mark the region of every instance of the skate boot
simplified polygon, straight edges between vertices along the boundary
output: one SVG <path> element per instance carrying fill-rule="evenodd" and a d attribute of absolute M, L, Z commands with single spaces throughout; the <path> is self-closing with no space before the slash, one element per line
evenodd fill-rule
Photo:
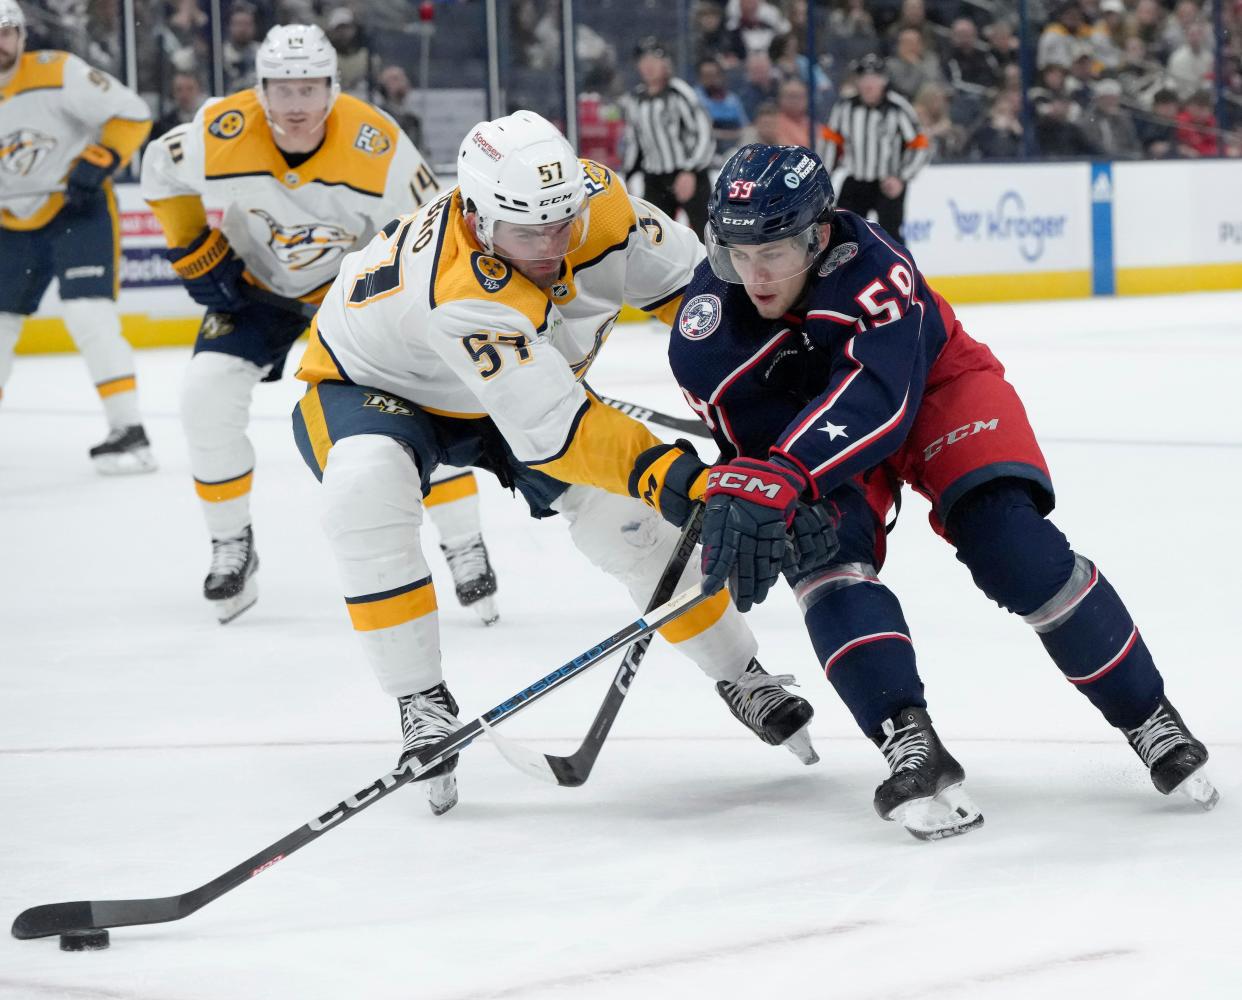
<path fill-rule="evenodd" d="M 447 561 L 454 580 L 457 598 L 461 605 L 475 612 L 486 626 L 496 622 L 499 616 L 495 596 L 497 589 L 496 579 L 481 535 L 476 534 L 441 546 L 441 550 Z"/>
<path fill-rule="evenodd" d="M 934 840 L 963 834 L 982 825 L 985 820 L 964 789 L 964 771 L 939 740 L 926 709 L 906 708 L 882 723 L 881 732 L 871 738 L 884 755 L 891 771 L 891 776 L 876 788 L 874 807 L 882 819 L 899 821 L 914 837 L 923 840 Z"/>
<path fill-rule="evenodd" d="M 445 683 L 441 682 L 428 690 L 399 698 L 403 737 L 403 747 L 398 763 L 398 768 L 424 750 L 433 746 L 462 726 L 457 716 L 458 706 Z M 455 771 L 459 755 L 455 753 L 414 780 L 425 783 L 430 808 L 434 815 L 441 815 L 457 805 L 458 797 Z"/>
<path fill-rule="evenodd" d="M 257 582 L 255 578 L 259 563 L 253 540 L 252 529 L 248 526 L 242 534 L 229 539 L 212 539 L 212 564 L 203 586 L 204 596 L 211 604 L 221 625 L 232 621 L 257 602 Z"/>
<path fill-rule="evenodd" d="M 784 685 L 797 683 L 792 675 L 770 675 L 753 659 L 737 681 L 718 681 L 715 688 L 734 716 L 766 743 L 786 746 L 803 764 L 816 764 L 819 758 L 811 743 L 808 725 L 814 713 L 813 707 L 804 699 L 785 690 Z"/>
<path fill-rule="evenodd" d="M 1206 747 L 1191 735 L 1177 711 L 1163 696 L 1154 713 L 1136 729 L 1123 730 L 1129 743 L 1148 768 L 1154 785 L 1164 796 L 1178 790 L 1205 810 L 1212 810 L 1219 801 L 1219 794 L 1201 769 L 1209 757 Z"/>
<path fill-rule="evenodd" d="M 98 472 L 105 475 L 130 474 L 152 472 L 158 467 L 150 448 L 149 442 L 142 425 L 132 425 L 128 427 L 112 429 L 103 442 L 91 448 L 89 454 Z"/>

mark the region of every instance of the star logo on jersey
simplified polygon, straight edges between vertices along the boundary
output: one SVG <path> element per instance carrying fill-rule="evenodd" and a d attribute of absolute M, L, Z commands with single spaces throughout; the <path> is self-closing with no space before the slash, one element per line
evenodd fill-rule
<path fill-rule="evenodd" d="M 722 315 L 721 299 L 714 294 L 704 294 L 695 297 L 683 306 L 679 322 L 679 329 L 683 337 L 690 340 L 701 340 L 710 335 L 719 325 Z"/>
<path fill-rule="evenodd" d="M 386 414 L 412 416 L 414 412 L 401 401 L 392 396 L 376 393 L 369 393 L 363 405 L 366 408 L 374 408 Z"/>
<path fill-rule="evenodd" d="M 29 176 L 56 145 L 56 140 L 52 137 L 27 128 L 23 128 L 0 137 L 0 171 L 19 176 Z"/>
<path fill-rule="evenodd" d="M 476 252 L 471 259 L 472 268 L 478 281 L 486 292 L 495 293 L 502 289 L 509 281 L 512 273 L 508 265 L 498 258 Z"/>
<path fill-rule="evenodd" d="M 283 266 L 293 271 L 299 271 L 341 257 L 353 247 L 358 238 L 340 227 L 325 223 L 313 222 L 288 226 L 283 225 L 267 212 L 261 209 L 251 209 L 250 214 L 259 217 L 269 229 L 268 246 Z"/>
<path fill-rule="evenodd" d="M 823 427 L 819 428 L 820 431 L 828 434 L 830 439 L 834 441 L 839 437 L 848 437 L 845 425 L 836 425 L 828 421 Z"/>
<path fill-rule="evenodd" d="M 242 112 L 235 110 L 230 110 L 224 112 L 215 118 L 208 126 L 208 132 L 217 138 L 225 140 L 233 139 L 243 131 L 245 124 L 245 119 Z"/>
<path fill-rule="evenodd" d="M 392 144 L 387 135 L 379 129 L 369 124 L 362 124 L 354 143 L 355 148 L 372 155 L 379 156 L 389 151 Z"/>

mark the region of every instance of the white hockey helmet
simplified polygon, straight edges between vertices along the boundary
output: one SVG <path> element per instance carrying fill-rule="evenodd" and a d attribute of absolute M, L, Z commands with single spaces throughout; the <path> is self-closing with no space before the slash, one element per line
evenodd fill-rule
<path fill-rule="evenodd" d="M 0 75 L 0 85 L 5 84 L 14 76 L 17 70 L 17 66 L 25 47 L 27 34 L 24 13 L 16 0 L 0 0 L 0 28 L 15 28 L 19 36 L 19 46 L 17 52 L 17 60 L 10 70 Z"/>
<path fill-rule="evenodd" d="M 492 121 L 484 121 L 469 130 L 460 147 L 457 166 L 464 211 L 476 213 L 476 235 L 486 251 L 523 258 L 522 251 L 496 247 L 496 222 L 504 223 L 533 235 L 552 228 L 568 237 L 546 252 L 560 258 L 583 244 L 588 226 L 587 193 L 584 171 L 573 148 L 555 126 L 534 112 L 523 110 Z M 573 224 L 565 231 L 565 222 Z"/>
<path fill-rule="evenodd" d="M 337 52 L 321 28 L 316 25 L 294 24 L 272 26 L 256 53 L 256 90 L 267 117 L 271 120 L 264 84 L 267 80 L 281 80 L 328 79 L 330 91 L 325 120 L 340 92 Z"/>

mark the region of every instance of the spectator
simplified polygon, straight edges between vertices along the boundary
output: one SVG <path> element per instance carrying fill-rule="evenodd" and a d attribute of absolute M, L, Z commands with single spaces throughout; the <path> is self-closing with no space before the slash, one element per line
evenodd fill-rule
<path fill-rule="evenodd" d="M 776 103 L 779 91 L 780 79 L 774 68 L 767 52 L 752 52 L 747 55 L 745 66 L 746 79 L 738 91 L 738 95 L 748 116 L 753 118 L 759 106 L 764 103 Z"/>
<path fill-rule="evenodd" d="M 223 66 L 225 89 L 229 93 L 255 86 L 255 59 L 259 46 L 259 34 L 256 8 L 244 0 L 239 0 L 230 7 L 227 23 L 227 32 L 223 47 Z"/>
<path fill-rule="evenodd" d="M 381 70 L 378 77 L 378 106 L 391 115 L 414 145 L 421 148 L 422 141 L 421 118 L 418 112 L 419 99 L 404 68 L 395 64 L 390 64 Z"/>
<path fill-rule="evenodd" d="M 873 19 L 867 8 L 866 0 L 846 0 L 843 6 L 834 6 L 829 15 L 829 37 L 833 39 L 846 40 L 858 40 L 868 42 L 876 42 L 878 37 Z"/>
<path fill-rule="evenodd" d="M 746 56 L 746 49 L 740 35 L 725 28 L 723 7 L 709 0 L 699 0 L 694 9 L 696 32 L 696 60 L 700 66 L 705 59 L 714 58 L 724 69 L 731 70 L 742 64 Z"/>
<path fill-rule="evenodd" d="M 1192 157 L 1218 156 L 1220 152 L 1217 120 L 1212 110 L 1212 99 L 1209 91 L 1201 90 L 1191 96 L 1183 109 L 1177 116 L 1178 127 L 1177 139 L 1182 155 Z"/>
<path fill-rule="evenodd" d="M 1137 128 L 1144 153 L 1147 157 L 1158 159 L 1175 158 L 1182 155 L 1178 145 L 1177 130 L 1180 105 L 1177 93 L 1168 87 L 1156 92 L 1153 97 L 1150 112 L 1138 119 Z"/>
<path fill-rule="evenodd" d="M 1084 157 L 1094 155 L 1096 150 L 1087 140 L 1081 129 L 1072 120 L 1073 103 L 1065 94 L 1054 94 L 1044 103 L 1037 116 L 1035 134 L 1040 155 L 1051 158 Z"/>
<path fill-rule="evenodd" d="M 1178 0 L 1171 16 L 1166 17 L 1162 37 L 1165 51 L 1174 52 L 1188 41 L 1190 27 L 1204 17 L 1197 0 Z"/>
<path fill-rule="evenodd" d="M 993 100 L 988 117 L 972 136 L 969 143 L 969 154 L 972 158 L 985 160 L 1016 159 L 1023 154 L 1023 128 L 1020 116 L 1021 91 L 1003 90 Z"/>
<path fill-rule="evenodd" d="M 808 88 L 800 79 L 790 79 L 781 84 L 778 97 L 779 120 L 777 126 L 778 144 L 785 145 L 808 146 L 812 142 L 811 133 L 812 124 L 808 114 Z"/>
<path fill-rule="evenodd" d="M 812 67 L 804 52 L 800 50 L 796 37 L 791 33 L 774 40 L 769 53 L 775 68 L 782 79 L 799 79 L 810 88 L 812 76 L 814 78 L 817 107 L 817 111 L 828 112 L 823 103 L 832 94 L 832 81 L 818 65 Z"/>
<path fill-rule="evenodd" d="M 154 125 L 150 134 L 150 139 L 157 139 L 176 126 L 191 121 L 206 97 L 197 73 L 178 71 L 173 74 L 170 86 L 170 91 L 173 102 L 172 108 L 166 111 Z"/>
<path fill-rule="evenodd" d="M 767 144 L 780 144 L 778 131 L 780 120 L 780 114 L 777 105 L 773 103 L 764 103 L 757 108 L 753 121 L 754 141 Z"/>
<path fill-rule="evenodd" d="M 1095 84 L 1093 104 L 1082 126 L 1087 141 L 1103 155 L 1113 159 L 1138 159 L 1143 151 L 1133 119 L 1121 106 L 1122 86 L 1115 79 L 1104 79 Z"/>
<path fill-rule="evenodd" d="M 379 60 L 371 51 L 356 20 L 353 10 L 348 7 L 341 6 L 333 9 L 327 20 L 327 34 L 337 52 L 341 91 L 364 100 L 370 100 L 373 82 L 379 71 Z"/>
<path fill-rule="evenodd" d="M 886 34 L 889 51 L 894 52 L 899 49 L 901 33 L 906 30 L 914 30 L 919 34 L 923 51 L 930 54 L 937 52 L 937 39 L 931 24 L 927 18 L 924 0 L 902 0 L 899 17 L 889 28 Z"/>
<path fill-rule="evenodd" d="M 1066 88 L 1069 95 L 1083 111 L 1090 106 L 1096 74 L 1092 48 L 1087 44 L 1080 43 L 1074 55 L 1066 82 Z"/>
<path fill-rule="evenodd" d="M 927 82 L 941 82 L 940 67 L 935 57 L 924 49 L 923 35 L 915 28 L 907 27 L 898 32 L 896 53 L 886 61 L 891 88 L 910 100 Z"/>
<path fill-rule="evenodd" d="M 1127 32 L 1125 19 L 1126 11 L 1123 0 L 1101 0 L 1099 7 L 1100 16 L 1091 29 L 1091 38 L 1095 60 L 1102 70 L 1115 70 L 1122 64 Z"/>
<path fill-rule="evenodd" d="M 768 51 L 774 38 L 789 33 L 791 25 L 777 6 L 764 0 L 729 0 L 726 9 L 726 30 L 738 33 L 747 52 Z"/>
<path fill-rule="evenodd" d="M 1213 47 L 1208 43 L 1207 26 L 1200 21 L 1194 21 L 1185 27 L 1185 43 L 1174 51 L 1168 60 L 1167 71 L 1172 85 L 1184 100 L 1206 85 L 1212 73 L 1214 65 Z"/>
<path fill-rule="evenodd" d="M 1079 42 L 1090 40 L 1090 29 L 1086 26 L 1082 12 L 1077 0 L 1070 0 L 1059 7 L 1054 18 L 1044 29 L 1040 36 L 1037 52 L 1037 65 L 1040 70 L 1053 63 L 1069 66 L 1077 53 Z"/>
<path fill-rule="evenodd" d="M 715 146 L 716 159 L 722 164 L 726 152 L 740 143 L 743 129 L 750 123 L 739 97 L 728 88 L 721 65 L 714 57 L 701 60 L 698 66 L 698 84 L 696 92 L 711 120 Z"/>
<path fill-rule="evenodd" d="M 160 46 L 175 70 L 193 72 L 207 64 L 208 47 L 207 40 L 209 19 L 196 0 L 175 0 L 172 12 L 166 17 L 158 30 L 161 37 Z"/>
<path fill-rule="evenodd" d="M 944 64 L 944 76 L 955 88 L 974 94 L 981 94 L 996 87 L 1000 81 L 1001 71 L 995 56 L 986 48 L 980 46 L 977 27 L 971 19 L 962 17 L 955 20 L 951 26 L 950 44 Z"/>
<path fill-rule="evenodd" d="M 951 120 L 949 113 L 949 88 L 937 83 L 930 83 L 923 86 L 916 96 L 914 107 L 919 120 L 921 132 L 928 138 L 931 161 L 938 162 L 960 158 L 963 154 L 966 142 L 965 130 Z"/>
<path fill-rule="evenodd" d="M 1001 18 L 989 25 L 985 32 L 990 53 L 1001 67 L 1006 67 L 1019 64 L 1020 59 L 1020 42 L 1014 33 L 1012 26 L 1007 19 Z"/>
<path fill-rule="evenodd" d="M 1157 0 L 1138 0 L 1128 26 L 1130 35 L 1138 38 L 1143 42 L 1145 51 L 1148 57 L 1163 62 L 1169 51 L 1164 40 L 1164 27 L 1167 13 Z"/>
<path fill-rule="evenodd" d="M 1162 86 L 1165 74 L 1163 66 L 1148 57 L 1145 45 L 1139 37 L 1132 35 L 1124 42 L 1124 58 L 1116 74 L 1117 78 L 1122 85 L 1124 94 L 1132 102 L 1146 101 L 1149 95 Z"/>

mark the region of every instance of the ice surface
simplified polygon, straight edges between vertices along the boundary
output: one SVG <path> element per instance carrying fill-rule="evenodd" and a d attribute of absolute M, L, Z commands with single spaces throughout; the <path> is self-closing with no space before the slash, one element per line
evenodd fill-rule
<path fill-rule="evenodd" d="M 1242 294 L 962 308 L 964 323 L 1005 361 L 1045 446 L 1058 490 L 1057 523 L 1109 576 L 1129 604 L 1186 720 L 1209 745 L 1222 804 L 1211 815 L 1155 793 L 1132 751 L 1058 675 L 1027 628 L 988 603 L 925 522 L 925 504 L 909 496 L 884 575 L 905 603 L 937 727 L 964 765 L 987 825 L 961 840 L 924 845 L 876 818 L 869 803 L 884 766 L 819 674 L 790 595 L 783 588 L 751 617 L 768 667 L 796 673 L 818 712 L 813 730 L 823 761 L 813 769 L 743 733 L 697 670 L 656 644 L 589 783 L 577 791 L 541 785 L 510 769 L 486 742 L 468 749 L 460 766 L 461 806 L 436 820 L 417 789 L 404 789 L 183 922 L 114 931 L 109 952 L 61 954 L 54 941 L 0 940 L 0 997 L 24 1000 L 430 1000 L 572 998 L 1148 998 L 1242 997 L 1242 959 L 1233 922 L 1242 893 L 1242 677 L 1237 650 L 1242 550 L 1235 506 L 1242 487 Z M 175 413 L 185 350 L 140 352 L 138 366 L 149 434 L 163 469 L 154 476 L 103 480 L 85 458 L 105 428 L 80 359 L 19 357 L 0 414 L 0 918 L 41 902 L 183 893 L 224 871 L 385 772 L 398 750 L 398 716 L 355 649 L 316 512 L 316 484 L 293 448 L 287 417 L 301 384 L 259 386 L 255 406 L 255 530 L 262 561 L 259 605 L 229 627 L 216 626 L 198 593 L 210 557 Z M 487 709 L 633 617 L 619 587 L 582 562 L 556 520 L 536 523 L 490 480 L 483 484 L 487 539 L 500 580 L 501 623 L 489 630 L 456 605 L 436 546 L 427 556 L 441 583 L 446 671 L 466 718 Z M 615 330 L 591 376 L 597 390 L 689 416 L 666 373 L 662 335 L 642 326 Z M 507 724 L 506 733 L 563 754 L 580 741 L 614 666 L 607 664 Z"/>

